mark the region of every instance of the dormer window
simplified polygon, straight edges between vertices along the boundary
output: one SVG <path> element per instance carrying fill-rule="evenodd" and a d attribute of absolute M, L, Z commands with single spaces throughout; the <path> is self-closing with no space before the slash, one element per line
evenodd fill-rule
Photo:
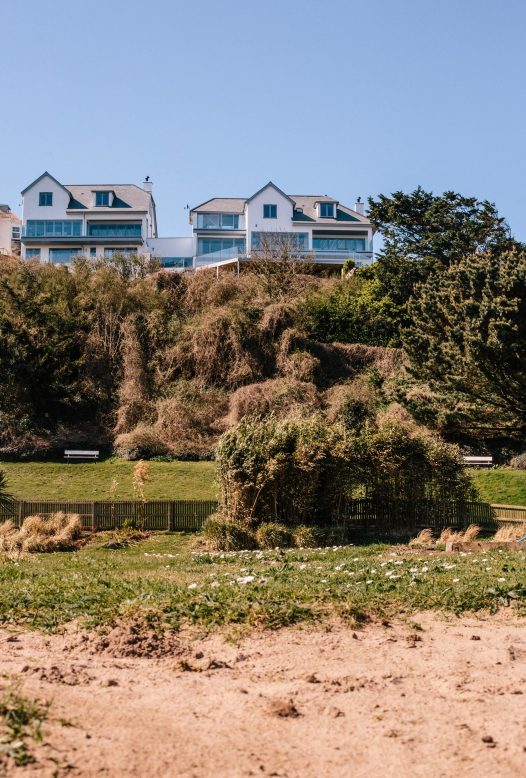
<path fill-rule="evenodd" d="M 110 191 L 96 191 L 95 194 L 95 207 L 110 207 Z"/>
<path fill-rule="evenodd" d="M 277 217 L 277 204 L 263 204 L 263 218 L 276 219 Z"/>
<path fill-rule="evenodd" d="M 39 192 L 39 206 L 52 206 L 53 202 L 53 193 L 51 192 Z"/>
<path fill-rule="evenodd" d="M 334 203 L 322 202 L 319 204 L 320 212 L 320 218 L 334 218 Z"/>

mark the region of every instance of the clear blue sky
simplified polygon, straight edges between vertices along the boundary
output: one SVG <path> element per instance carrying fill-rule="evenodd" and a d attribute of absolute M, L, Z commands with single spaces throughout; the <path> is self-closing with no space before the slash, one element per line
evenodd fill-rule
<path fill-rule="evenodd" d="M 290 194 L 328 193 L 348 205 L 362 197 L 423 186 L 438 193 L 448 188 L 494 201 L 518 238 L 526 241 L 526 126 L 525 75 L 526 3 L 522 0 L 322 0 L 148 0 L 92 0 L 88 3 L 57 0 L 12 0 L 2 8 L 1 91 L 4 106 L 0 123 L 0 201 L 19 211 L 20 190 L 46 169 L 64 183 L 140 183 L 147 173 L 153 180 L 161 236 L 188 234 L 186 204 L 193 206 L 212 196 L 248 196 L 271 179 Z"/>

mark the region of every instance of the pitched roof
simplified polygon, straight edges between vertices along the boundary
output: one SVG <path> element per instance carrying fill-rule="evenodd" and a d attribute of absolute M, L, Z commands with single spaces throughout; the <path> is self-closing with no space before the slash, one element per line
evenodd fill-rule
<path fill-rule="evenodd" d="M 192 211 L 215 213 L 219 212 L 226 213 L 243 214 L 246 202 L 246 198 L 213 198 L 193 208 Z"/>
<path fill-rule="evenodd" d="M 152 200 L 151 194 L 135 184 L 87 184 L 83 185 L 66 185 L 66 189 L 70 192 L 71 196 L 73 202 L 68 206 L 71 208 L 80 208 L 93 209 L 93 192 L 100 191 L 109 191 L 114 192 L 115 197 L 112 206 L 106 208 L 102 207 L 96 207 L 97 212 L 111 211 L 117 208 L 129 208 L 133 210 L 148 211 Z"/>
<path fill-rule="evenodd" d="M 253 199 L 266 189 L 271 187 L 284 197 L 294 204 L 293 200 L 290 196 L 286 194 L 270 180 L 267 184 L 262 187 L 247 200 L 247 203 Z"/>
<path fill-rule="evenodd" d="M 293 221 L 314 222 L 318 224 L 332 225 L 336 222 L 346 222 L 369 223 L 368 217 L 360 214 L 352 209 L 342 205 L 335 199 L 327 195 L 287 195 L 271 182 L 270 182 L 249 198 L 213 198 L 191 209 L 192 212 L 211 213 L 224 213 L 243 214 L 246 204 L 270 185 L 290 200 L 294 204 Z M 316 207 L 317 202 L 329 202 L 337 204 L 336 213 L 336 218 L 320 219 L 317 214 Z"/>
<path fill-rule="evenodd" d="M 335 199 L 326 195 L 290 195 L 295 204 L 295 211 L 293 216 L 293 220 L 306 221 L 316 221 L 317 224 L 334 224 L 335 221 L 340 222 L 347 222 L 351 221 L 362 222 L 369 222 L 368 218 L 347 207 L 342 205 Z M 336 214 L 336 219 L 322 219 L 318 218 L 315 205 L 319 202 L 326 202 L 337 203 Z"/>
<path fill-rule="evenodd" d="M 54 181 L 57 185 L 63 189 L 67 188 L 62 184 L 52 175 L 48 171 L 44 171 L 44 173 L 42 174 L 30 184 L 22 190 L 21 194 L 23 195 L 31 188 L 41 180 L 45 177 L 48 177 Z"/>

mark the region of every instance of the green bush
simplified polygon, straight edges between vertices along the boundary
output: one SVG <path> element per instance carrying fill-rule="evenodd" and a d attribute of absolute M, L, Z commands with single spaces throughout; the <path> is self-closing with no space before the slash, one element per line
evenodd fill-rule
<path fill-rule="evenodd" d="M 329 426 L 319 417 L 297 421 L 281 420 L 271 417 L 264 419 L 243 419 L 235 429 L 223 434 L 217 449 L 218 480 L 220 496 L 220 512 L 223 517 L 251 530 L 263 523 L 276 522 L 292 527 L 314 521 L 318 525 L 336 524 L 344 514 L 350 499 L 365 498 L 381 501 L 407 501 L 425 509 L 429 500 L 448 502 L 474 499 L 475 492 L 470 478 L 464 467 L 458 447 L 447 444 L 438 437 L 395 418 L 385 416 L 378 421 L 354 431 L 337 424 Z"/>
<path fill-rule="evenodd" d="M 299 548 L 315 548 L 321 546 L 324 541 L 324 534 L 322 529 L 314 526 L 300 525 L 293 530 L 293 541 L 295 546 Z"/>
<path fill-rule="evenodd" d="M 285 548 L 292 546 L 292 535 L 290 531 L 285 525 L 273 522 L 260 524 L 256 532 L 256 539 L 259 546 L 266 549 Z"/>
<path fill-rule="evenodd" d="M 257 545 L 254 533 L 245 527 L 227 520 L 218 515 L 213 515 L 207 520 L 203 527 L 203 533 L 205 538 L 215 550 L 227 551 L 256 549 Z"/>

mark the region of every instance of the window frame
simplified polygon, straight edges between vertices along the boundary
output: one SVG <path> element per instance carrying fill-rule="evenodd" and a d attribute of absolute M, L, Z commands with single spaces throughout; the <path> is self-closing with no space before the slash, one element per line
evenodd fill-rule
<path fill-rule="evenodd" d="M 110 207 L 110 191 L 102 190 L 100 191 L 95 191 L 95 207 Z M 102 200 L 103 196 L 106 202 L 99 202 L 99 196 Z"/>
<path fill-rule="evenodd" d="M 53 204 L 53 192 L 47 191 L 39 191 L 39 207 L 51 207 Z"/>
<path fill-rule="evenodd" d="M 267 203 L 263 205 L 263 218 L 268 219 L 277 219 L 277 204 Z"/>
<path fill-rule="evenodd" d="M 328 218 L 335 219 L 335 204 L 331 202 L 319 202 L 320 212 L 320 218 Z M 330 209 L 330 214 L 322 212 L 326 209 Z"/>

